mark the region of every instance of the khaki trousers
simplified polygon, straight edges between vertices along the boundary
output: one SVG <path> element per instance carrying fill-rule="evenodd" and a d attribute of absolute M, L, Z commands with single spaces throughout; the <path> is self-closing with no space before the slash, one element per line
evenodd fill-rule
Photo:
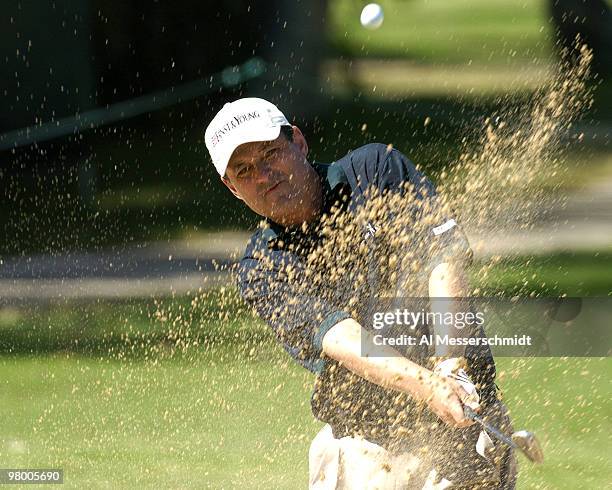
<path fill-rule="evenodd" d="M 312 441 L 309 453 L 309 490 L 401 490 L 411 489 L 428 490 L 451 488 L 462 488 L 440 477 L 431 464 L 411 453 L 393 454 L 378 445 L 361 438 L 347 437 L 335 439 L 330 425 L 325 425 Z M 513 488 L 516 470 L 514 457 L 511 453 L 507 471 L 514 472 L 506 477 L 510 485 L 503 485 L 504 488 Z"/>

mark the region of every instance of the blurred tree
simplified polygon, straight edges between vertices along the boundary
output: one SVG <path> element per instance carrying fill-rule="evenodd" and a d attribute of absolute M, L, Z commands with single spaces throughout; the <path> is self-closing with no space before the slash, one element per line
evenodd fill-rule
<path fill-rule="evenodd" d="M 266 10 L 267 24 L 267 36 L 259 53 L 270 64 L 266 79 L 256 84 L 254 90 L 258 95 L 269 98 L 279 105 L 290 118 L 297 117 L 297 122 L 303 124 L 320 114 L 325 102 L 319 90 L 319 71 L 326 54 L 326 38 L 325 34 L 328 0 L 312 0 L 293 2 L 275 0 L 269 3 Z"/>
<path fill-rule="evenodd" d="M 556 46 L 557 50 L 566 49 L 575 52 L 575 40 L 578 35 L 594 52 L 593 69 L 604 79 L 612 76 L 612 14 L 609 3 L 605 0 L 549 0 L 549 9 L 556 28 L 557 41 Z"/>
<path fill-rule="evenodd" d="M 98 76 L 99 102 L 103 104 L 116 102 L 200 78 L 204 78 L 229 66 L 242 63 L 257 51 L 265 34 L 265 8 L 250 8 L 248 4 L 240 0 L 220 1 L 179 0 L 172 2 L 147 1 L 134 3 L 130 2 L 94 0 L 96 9 L 94 29 L 95 68 Z"/>
<path fill-rule="evenodd" d="M 93 42 L 95 55 L 94 60 L 98 83 L 98 102 L 103 105 L 127 99 L 184 82 L 206 77 L 229 66 L 241 64 L 253 56 L 262 57 L 268 64 L 269 68 L 266 81 L 250 88 L 261 94 L 298 105 L 304 112 L 312 107 L 312 101 L 296 95 L 305 90 L 316 93 L 319 65 L 322 58 L 325 36 L 312 33 L 323 33 L 327 0 L 250 2 L 246 0 L 213 0 L 205 2 L 197 0 L 177 0 L 173 2 L 146 1 L 137 3 L 101 0 L 93 0 L 95 13 Z M 217 90 L 207 98 L 211 113 L 226 99 L 238 96 L 234 89 L 226 89 L 221 92 Z"/>
<path fill-rule="evenodd" d="M 89 110 L 96 105 L 94 72 L 91 61 L 91 0 L 56 0 L 52 2 L 9 2 L 3 6 L 3 14 L 0 18 L 0 75 L 3 89 L 0 93 L 0 133 L 30 126 L 37 126 Z M 1 181 L 6 187 L 5 197 L 10 204 L 20 195 L 20 201 L 38 210 L 50 189 L 73 185 L 78 179 L 81 190 L 95 189 L 95 173 L 90 171 L 89 152 L 77 136 L 70 135 L 68 145 L 66 139 L 31 145 L 0 153 L 0 166 L 3 172 Z M 90 190 L 84 198 L 92 199 Z M 81 178 L 76 177 L 79 169 Z"/>
<path fill-rule="evenodd" d="M 91 64 L 91 42 L 90 2 L 79 0 L 58 0 L 53 2 L 9 2 L 3 6 L 3 13 L 0 19 L 0 74 L 3 89 L 0 93 L 0 132 L 37 124 L 81 112 L 95 106 L 95 81 Z"/>

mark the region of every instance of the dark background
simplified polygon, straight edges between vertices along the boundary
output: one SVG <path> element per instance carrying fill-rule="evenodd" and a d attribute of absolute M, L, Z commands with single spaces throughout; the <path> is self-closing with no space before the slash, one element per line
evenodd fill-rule
<path fill-rule="evenodd" d="M 245 94 L 265 96 L 277 104 L 307 134 L 313 160 L 331 160 L 368 141 L 401 141 L 412 158 L 430 167 L 443 166 L 457 155 L 457 143 L 468 125 L 498 108 L 500 100 L 482 98 L 476 103 L 452 97 L 415 97 L 410 99 L 371 102 L 356 90 L 343 98 L 329 96 L 321 89 L 320 66 L 328 58 L 350 59 L 358 56 L 329 41 L 328 0 L 312 0 L 304 2 L 192 1 L 104 2 L 100 0 L 63 0 L 36 2 L 32 0 L 6 5 L 0 24 L 0 76 L 3 81 L 0 96 L 0 134 L 46 123 L 202 79 L 202 95 L 170 107 L 43 141 L 25 142 L 0 152 L 0 176 L 2 185 L 0 254 L 11 254 L 94 248 L 136 241 L 164 239 L 195 230 L 251 227 L 258 219 L 226 192 L 209 162 L 202 136 L 207 122 L 224 102 Z M 552 0 L 547 4 L 556 36 L 553 50 L 571 47 L 577 33 L 595 49 L 596 84 L 608 78 L 612 60 L 612 23 L 608 4 L 602 0 Z M 246 83 L 231 85 L 210 76 L 255 57 L 266 62 L 266 74 Z M 604 118 L 609 107 L 604 83 L 593 114 Z M 425 129 L 417 121 L 426 116 L 435 116 L 436 123 Z"/>

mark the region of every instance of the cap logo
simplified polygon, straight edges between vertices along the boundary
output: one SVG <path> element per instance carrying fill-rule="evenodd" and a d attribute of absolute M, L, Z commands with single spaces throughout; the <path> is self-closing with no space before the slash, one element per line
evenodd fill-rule
<path fill-rule="evenodd" d="M 247 121 L 261 117 L 259 111 L 253 111 L 234 116 L 232 119 L 227 122 L 219 129 L 214 133 L 211 139 L 211 144 L 213 148 L 219 143 L 220 143 L 224 136 L 228 134 L 231 130 L 239 126 L 243 123 Z"/>
<path fill-rule="evenodd" d="M 271 116 L 271 124 L 274 125 L 281 125 L 288 124 L 287 120 L 284 115 L 279 115 L 281 116 Z"/>

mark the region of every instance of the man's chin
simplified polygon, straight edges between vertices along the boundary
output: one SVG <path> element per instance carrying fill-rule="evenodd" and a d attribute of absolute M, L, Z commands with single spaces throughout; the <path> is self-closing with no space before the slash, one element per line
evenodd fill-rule
<path fill-rule="evenodd" d="M 282 223 L 286 222 L 290 218 L 287 213 L 279 209 L 275 209 L 270 211 L 267 216 L 272 220 L 278 223 Z"/>

